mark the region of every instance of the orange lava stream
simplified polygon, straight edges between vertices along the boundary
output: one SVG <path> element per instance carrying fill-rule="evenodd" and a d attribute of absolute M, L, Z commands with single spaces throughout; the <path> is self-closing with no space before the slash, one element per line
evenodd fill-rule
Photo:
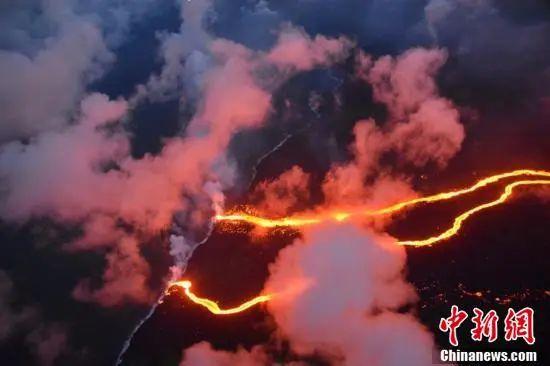
<path fill-rule="evenodd" d="M 212 313 L 216 315 L 227 315 L 239 313 L 244 311 L 262 302 L 266 302 L 272 298 L 272 295 L 261 295 L 247 301 L 236 307 L 232 308 L 225 309 L 221 309 L 216 302 L 205 298 L 201 298 L 195 295 L 190 289 L 192 285 L 191 281 L 185 280 L 181 281 L 177 281 L 170 284 L 171 286 L 175 286 L 179 287 L 183 289 L 186 295 L 191 301 L 208 309 Z"/>
<path fill-rule="evenodd" d="M 480 180 L 470 187 L 404 201 L 383 208 L 372 210 L 361 210 L 350 212 L 335 212 L 309 217 L 297 216 L 274 219 L 251 215 L 243 212 L 216 216 L 216 221 L 245 222 L 266 228 L 283 227 L 296 227 L 316 224 L 329 220 L 344 221 L 353 216 L 364 215 L 369 216 L 390 214 L 420 203 L 429 203 L 446 200 L 475 191 L 481 188 L 507 178 L 523 176 L 533 176 L 541 178 L 550 178 L 550 172 L 534 170 L 522 169 L 486 177 Z M 528 180 L 517 180 L 506 185 L 502 194 L 496 199 L 479 205 L 466 211 L 454 218 L 453 225 L 448 229 L 436 235 L 421 240 L 403 240 L 397 242 L 401 245 L 418 247 L 431 245 L 456 235 L 460 230 L 464 222 L 473 215 L 483 210 L 505 203 L 512 195 L 515 189 L 522 186 L 550 185 L 550 179 L 532 179 Z M 240 313 L 260 303 L 267 302 L 273 298 L 273 294 L 260 295 L 249 300 L 236 307 L 227 309 L 221 309 L 216 302 L 205 298 L 200 298 L 190 291 L 192 283 L 187 280 L 174 282 L 170 285 L 182 288 L 189 299 L 193 302 L 206 308 L 215 315 L 224 315 Z"/>
<path fill-rule="evenodd" d="M 398 241 L 398 243 L 402 245 L 419 247 L 433 244 L 456 235 L 462 226 L 463 222 L 476 213 L 485 209 L 496 206 L 505 202 L 512 194 L 514 189 L 519 186 L 542 185 L 550 185 L 550 180 L 524 180 L 511 183 L 506 186 L 504 192 L 495 200 L 477 206 L 461 214 L 455 218 L 452 227 L 445 231 L 437 235 L 421 240 L 414 240 Z"/>
<path fill-rule="evenodd" d="M 550 172 L 540 170 L 520 169 L 491 176 L 481 179 L 473 185 L 465 188 L 399 202 L 389 206 L 377 209 L 348 211 L 348 212 L 335 211 L 326 213 L 321 213 L 315 216 L 308 217 L 304 216 L 295 216 L 276 219 L 266 218 L 241 212 L 216 216 L 216 221 L 245 222 L 265 228 L 284 227 L 299 227 L 321 223 L 328 220 L 345 221 L 354 216 L 374 216 L 390 214 L 403 210 L 408 207 L 422 203 L 432 203 L 451 199 L 475 191 L 504 179 L 523 176 L 533 176 L 543 178 L 550 178 Z M 550 184 L 550 180 L 538 180 L 521 180 L 508 184 L 499 198 L 495 200 L 475 207 L 456 217 L 451 228 L 437 235 L 422 240 L 408 240 L 398 241 L 400 245 L 415 246 L 421 246 L 430 245 L 449 238 L 457 234 L 465 220 L 476 213 L 485 209 L 504 203 L 512 194 L 516 186 Z"/>
<path fill-rule="evenodd" d="M 361 216 L 377 216 L 390 214 L 401 211 L 406 208 L 412 206 L 422 203 L 432 203 L 451 199 L 475 191 L 504 179 L 522 176 L 532 176 L 550 178 L 550 172 L 546 171 L 525 169 L 521 169 L 490 176 L 482 179 L 471 186 L 461 189 L 444 192 L 428 196 L 403 201 L 383 208 L 375 209 L 347 211 L 348 212 L 336 211 L 317 214 L 314 216 L 296 216 L 280 218 L 269 218 L 252 215 L 244 212 L 238 212 L 227 214 L 220 214 L 215 216 L 216 220 L 222 222 L 244 222 L 265 228 L 286 227 L 298 227 L 316 224 L 329 220 L 344 221 L 352 217 Z"/>

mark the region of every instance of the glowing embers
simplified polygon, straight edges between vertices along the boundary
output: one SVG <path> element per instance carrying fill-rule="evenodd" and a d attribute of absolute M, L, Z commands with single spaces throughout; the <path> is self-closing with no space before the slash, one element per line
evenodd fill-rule
<path fill-rule="evenodd" d="M 448 191 L 428 196 L 403 201 L 389 206 L 376 209 L 358 209 L 348 212 L 327 210 L 307 216 L 300 215 L 275 219 L 258 216 L 245 212 L 233 212 L 229 214 L 216 216 L 216 221 L 234 223 L 242 222 L 265 228 L 292 227 L 299 227 L 317 224 L 330 220 L 341 222 L 354 217 L 377 216 L 392 214 L 421 203 L 432 203 L 447 200 L 473 192 L 504 179 L 525 176 L 531 176 L 545 179 L 521 180 L 508 184 L 501 195 L 496 200 L 485 203 L 468 210 L 454 218 L 452 227 L 439 234 L 421 240 L 400 240 L 398 244 L 410 246 L 422 246 L 431 245 L 456 235 L 462 226 L 463 222 L 471 216 L 483 210 L 506 202 L 512 194 L 515 187 L 524 186 L 550 184 L 550 171 L 522 169 L 494 175 L 481 179 L 473 185 L 462 189 Z"/>
<path fill-rule="evenodd" d="M 244 213 L 234 213 L 236 214 L 220 215 L 216 215 L 216 221 L 239 221 L 248 223 L 266 228 L 271 228 L 285 226 L 302 226 L 316 224 L 324 221 L 322 217 L 313 217 L 309 218 L 305 217 L 288 217 L 277 219 L 272 219 L 255 216 Z"/>
<path fill-rule="evenodd" d="M 190 289 L 192 285 L 191 281 L 184 280 L 170 283 L 169 289 L 174 286 L 179 287 L 183 289 L 186 296 L 193 302 L 206 308 L 212 313 L 216 315 L 227 315 L 239 313 L 244 311 L 258 304 L 268 301 L 274 296 L 270 294 L 257 296 L 247 301 L 236 307 L 232 308 L 224 309 L 220 308 L 218 304 L 211 300 L 204 298 L 199 297 L 193 293 Z"/>

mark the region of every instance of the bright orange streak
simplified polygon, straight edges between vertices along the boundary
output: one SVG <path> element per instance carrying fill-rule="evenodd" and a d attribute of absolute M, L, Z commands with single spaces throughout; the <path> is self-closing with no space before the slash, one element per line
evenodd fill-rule
<path fill-rule="evenodd" d="M 449 238 L 457 234 L 465 221 L 470 217 L 480 211 L 496 206 L 505 202 L 511 197 L 516 187 L 536 185 L 550 185 L 550 180 L 542 180 L 523 180 L 512 182 L 505 186 L 504 191 L 497 199 L 477 206 L 461 214 L 455 218 L 452 227 L 437 235 L 425 239 L 415 240 L 397 241 L 400 245 L 420 247 L 430 245 Z M 367 212 L 366 214 L 385 214 L 400 210 L 407 206 L 423 202 L 432 202 L 449 199 L 467 193 L 472 192 L 487 185 L 509 177 L 528 175 L 550 177 L 550 172 L 529 170 L 519 170 L 482 179 L 472 186 L 461 190 L 447 192 L 403 202 L 384 208 Z M 214 314 L 219 315 L 235 314 L 244 311 L 257 304 L 271 300 L 273 295 L 260 295 L 234 308 L 222 309 L 214 301 L 196 296 L 190 291 L 191 281 L 177 281 L 170 285 L 183 288 L 185 293 L 191 301 L 205 307 Z M 220 215 L 215 218 L 219 220 L 238 221 L 244 221 L 265 227 L 288 226 L 298 226 L 319 223 L 324 218 L 288 218 L 273 220 L 246 214 L 236 214 L 232 215 Z M 334 220 L 341 221 L 347 220 L 353 213 L 340 212 L 331 216 Z"/>
<path fill-rule="evenodd" d="M 439 193 L 434 195 L 419 198 L 395 204 L 391 206 L 373 211 L 369 211 L 369 215 L 376 215 L 392 213 L 400 210 L 408 206 L 415 205 L 419 203 L 431 203 L 439 201 L 446 200 L 469 193 L 473 192 L 494 183 L 507 178 L 522 176 L 534 176 L 550 178 L 550 172 L 548 171 L 531 170 L 527 169 L 517 170 L 503 173 L 487 177 L 480 180 L 470 187 L 452 191 Z"/>
<path fill-rule="evenodd" d="M 192 293 L 190 289 L 192 285 L 191 281 L 185 280 L 171 283 L 171 286 L 176 286 L 182 288 L 189 299 L 195 303 L 204 307 L 208 309 L 212 313 L 218 315 L 227 315 L 242 312 L 257 304 L 268 301 L 272 298 L 272 295 L 261 295 L 254 298 L 236 307 L 227 309 L 221 309 L 216 302 L 205 298 L 201 298 Z"/>
<path fill-rule="evenodd" d="M 400 211 L 410 206 L 416 205 L 420 203 L 431 203 L 451 199 L 475 191 L 504 179 L 513 177 L 524 176 L 534 176 L 550 178 L 550 172 L 537 170 L 524 169 L 520 169 L 491 176 L 481 179 L 473 185 L 465 188 L 436 194 L 404 201 L 382 208 L 371 210 L 359 210 L 347 212 L 330 212 L 309 217 L 303 216 L 295 216 L 276 219 L 266 218 L 241 212 L 232 213 L 227 215 L 215 215 L 216 221 L 245 222 L 258 226 L 266 228 L 283 227 L 298 227 L 316 224 L 330 220 L 345 221 L 352 217 L 360 215 L 365 216 L 375 216 L 389 214 Z"/>
<path fill-rule="evenodd" d="M 311 218 L 289 217 L 277 219 L 273 219 L 265 218 L 244 213 L 233 213 L 235 214 L 223 215 L 216 215 L 215 218 L 217 221 L 221 221 L 246 222 L 262 227 L 267 228 L 279 227 L 298 226 L 302 226 L 320 223 L 325 220 L 322 218 Z"/>
<path fill-rule="evenodd" d="M 525 180 L 521 181 L 518 181 L 508 184 L 505 188 L 504 192 L 495 200 L 477 206 L 463 213 L 455 218 L 452 227 L 438 235 L 420 240 L 415 240 L 399 241 L 398 243 L 402 245 L 413 246 L 417 246 L 415 247 L 430 245 L 449 238 L 457 234 L 461 227 L 464 221 L 474 214 L 478 212 L 503 203 L 512 195 L 514 188 L 525 185 L 550 185 L 550 180 Z"/>
<path fill-rule="evenodd" d="M 351 212 L 330 212 L 311 217 L 297 216 L 273 219 L 256 216 L 245 213 L 235 213 L 228 215 L 216 215 L 217 221 L 246 222 L 265 228 L 282 227 L 297 227 L 315 224 L 330 220 L 345 221 L 351 217 L 359 215 L 372 216 L 390 214 L 420 203 L 431 203 L 446 200 L 473 192 L 479 189 L 507 178 L 522 176 L 535 176 L 543 178 L 550 178 L 550 172 L 538 170 L 522 169 L 490 176 L 480 180 L 470 187 L 404 201 L 383 208 L 372 210 L 359 210 Z M 421 246 L 433 244 L 457 234 L 465 220 L 472 215 L 487 208 L 495 206 L 504 202 L 509 198 L 513 191 L 514 187 L 525 185 L 550 184 L 550 180 L 521 180 L 507 185 L 503 193 L 497 200 L 474 207 L 455 218 L 451 228 L 441 234 L 421 240 L 414 240 L 400 241 L 400 245 Z"/>

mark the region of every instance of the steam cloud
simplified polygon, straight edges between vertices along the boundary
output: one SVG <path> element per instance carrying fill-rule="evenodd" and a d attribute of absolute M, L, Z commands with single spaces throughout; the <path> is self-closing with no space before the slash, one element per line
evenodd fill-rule
<path fill-rule="evenodd" d="M 383 1 L 373 1 L 365 20 L 355 4 L 348 8 L 315 2 L 298 2 L 292 5 L 261 1 L 243 10 L 243 24 L 222 24 L 229 38 L 211 26 L 225 5 L 206 0 L 180 1 L 180 29 L 159 34 L 161 68 L 143 81 L 131 96 L 115 98 L 88 90 L 91 83 L 99 79 L 116 60 L 116 50 L 127 37 L 129 28 L 158 3 L 150 0 L 133 1 L 131 7 L 105 0 L 44 1 L 37 5 L 30 1 L 0 6 L 0 116 L 0 175 L 1 179 L 0 218 L 9 223 L 23 223 L 41 216 L 82 228 L 82 236 L 62 247 L 69 251 L 98 251 L 105 254 L 105 267 L 100 286 L 91 279 L 82 279 L 73 290 L 73 298 L 107 307 L 154 301 L 155 295 L 149 287 L 151 267 L 142 254 L 142 244 L 162 231 L 171 230 L 170 249 L 175 265 L 172 276 L 180 275 L 200 236 L 209 232 L 211 215 L 224 207 L 224 191 L 233 185 L 238 171 L 227 150 L 233 137 L 242 130 L 260 128 L 273 111 L 272 97 L 281 85 L 297 74 L 347 61 L 353 49 L 355 77 L 373 91 L 373 100 L 386 108 L 385 119 L 359 119 L 354 126 L 349 161 L 332 164 L 321 184 L 324 206 L 382 205 L 416 195 L 404 168 L 444 168 L 459 151 L 466 136 L 458 107 L 440 92 L 435 78 L 449 57 L 449 52 L 437 44 L 458 45 L 457 64 L 475 75 L 485 75 L 487 60 L 499 59 L 501 76 L 516 86 L 515 71 L 530 68 L 529 80 L 549 79 L 548 66 L 538 60 L 533 49 L 548 49 L 548 24 L 533 26 L 510 25 L 499 15 L 491 1 L 430 0 L 423 9 L 425 17 L 408 32 L 379 23 L 390 10 Z M 404 357 L 413 365 L 430 364 L 433 340 L 410 310 L 417 299 L 413 289 L 404 279 L 405 253 L 390 236 L 374 231 L 382 226 L 359 227 L 357 223 L 339 226 L 320 226 L 305 232 L 304 237 L 281 251 L 271 270 L 264 290 L 279 294 L 267 307 L 277 326 L 276 336 L 287 341 L 298 356 L 320 355 L 331 363 L 399 365 Z M 131 137 L 126 128 L 136 108 L 146 102 L 162 102 L 176 99 L 193 114 L 180 133 L 164 141 L 160 153 L 137 158 L 131 155 Z M 31 322 L 37 328 L 26 339 L 38 359 L 48 366 L 68 348 L 64 325 L 44 323 L 33 306 L 16 312 L 11 305 L 12 281 L 0 271 L 0 341 L 10 336 L 14 330 Z M 310 197 L 311 175 L 296 165 L 276 179 L 257 184 L 251 196 L 258 209 L 274 216 L 289 214 Z M 423 39 L 395 57 L 361 52 L 353 41 L 343 36 L 311 35 L 317 24 L 348 24 L 358 25 L 359 44 L 368 44 L 375 36 L 387 42 L 396 30 Z M 230 352 L 218 350 L 203 342 L 184 350 L 181 365 L 257 365 L 272 362 L 269 351 L 262 346 Z M 268 32 L 273 41 L 268 47 L 251 47 L 259 41 L 247 30 L 260 21 L 275 24 Z M 494 35 L 478 30 L 487 23 L 522 48 L 487 41 Z M 548 105 L 550 92 L 544 85 L 525 95 L 541 105 Z M 455 40 L 449 33 L 464 26 L 467 17 L 472 29 L 460 32 L 464 37 Z M 248 31 L 230 34 L 232 25 Z M 291 24 L 302 17 L 306 27 Z"/>
<path fill-rule="evenodd" d="M 268 311 L 273 315 L 277 327 L 276 336 L 289 342 L 294 354 L 302 357 L 316 355 L 333 364 L 359 365 L 370 364 L 401 366 L 404 358 L 409 365 L 426 365 L 431 363 L 434 345 L 430 332 L 410 313 L 398 310 L 417 301 L 414 289 L 404 278 L 406 257 L 404 248 L 397 245 L 394 239 L 385 234 L 374 233 L 371 228 L 362 228 L 353 223 L 344 225 L 330 224 L 305 231 L 303 239 L 298 239 L 291 245 L 281 250 L 276 260 L 270 267 L 270 274 L 263 291 L 276 295 L 268 304 Z M 226 365 L 236 362 L 248 365 L 265 365 L 269 359 L 268 352 L 257 345 L 249 352 L 241 348 L 236 353 L 214 350 L 209 344 L 202 342 L 185 350 L 181 365 Z"/>
<path fill-rule="evenodd" d="M 268 212 L 273 215 L 278 216 L 284 216 L 300 202 L 308 201 L 310 195 L 309 190 L 309 174 L 305 173 L 299 166 L 294 166 L 279 176 L 276 180 L 269 182 L 261 182 L 256 186 L 252 196 L 253 203 L 257 199 L 256 208 L 261 212 Z"/>
<path fill-rule="evenodd" d="M 274 264 L 270 268 L 270 276 L 266 284 L 266 291 L 278 294 L 276 299 L 268 304 L 268 309 L 273 315 L 282 335 L 290 340 L 292 348 L 299 354 L 305 355 L 314 353 L 321 354 L 329 359 L 351 365 L 369 364 L 400 365 L 404 356 L 409 365 L 425 365 L 431 362 L 433 344 L 430 333 L 410 314 L 397 313 L 397 309 L 415 300 L 414 289 L 402 278 L 406 259 L 404 248 L 397 246 L 393 238 L 383 235 L 375 234 L 368 229 L 361 229 L 353 225 L 321 227 L 304 233 L 305 238 L 282 250 Z"/>
<path fill-rule="evenodd" d="M 39 215 L 49 215 L 59 220 L 83 224 L 84 236 L 71 249 L 92 249 L 108 245 L 109 249 L 103 287 L 91 290 L 86 280 L 73 291 L 76 298 L 85 301 L 95 301 L 106 306 L 118 305 L 127 301 L 147 302 L 152 299 L 147 284 L 149 266 L 140 254 L 139 243 L 143 238 L 169 227 L 174 216 L 186 213 L 191 227 L 201 227 L 211 211 L 213 198 L 218 201 L 219 190 L 231 184 L 235 173 L 228 161 L 225 152 L 232 136 L 241 129 L 259 127 L 270 110 L 271 90 L 295 72 L 341 60 L 346 55 L 351 43 L 344 39 L 311 38 L 297 28 L 285 27 L 271 52 L 256 52 L 234 42 L 209 36 L 202 27 L 203 14 L 209 9 L 209 2 L 182 1 L 182 16 L 186 18 L 181 33 L 168 37 L 163 44 L 163 52 L 177 56 L 165 58 L 165 66 L 159 77 L 152 77 L 144 90 L 152 95 L 165 94 L 174 86 L 170 83 L 181 81 L 185 71 L 193 50 L 202 51 L 212 61 L 200 81 L 196 111 L 183 135 L 167 141 L 159 155 L 135 159 L 130 156 L 128 137 L 118 122 L 127 116 L 129 106 L 125 100 L 109 100 L 104 94 L 90 94 L 83 99 L 74 124 L 64 122 L 65 126 L 39 134 L 26 144 L 16 141 L 3 145 L 0 152 L 0 168 L 7 191 L 0 212 L 3 218 L 20 221 Z M 261 79 L 260 69 L 281 68 L 276 84 Z M 178 238 L 175 254 L 177 258 L 188 258 Z M 133 233 L 122 230 L 121 222 L 136 228 Z M 302 54 L 286 53 L 290 47 L 297 48 Z M 185 42 L 189 36 L 195 41 L 191 46 Z M 204 189 L 218 185 L 218 190 Z"/>
<path fill-rule="evenodd" d="M 184 356 L 180 366 L 223 366 L 240 365 L 247 366 L 264 365 L 268 363 L 269 359 L 260 346 L 255 347 L 249 352 L 244 349 L 239 349 L 237 352 L 233 353 L 225 351 L 214 350 L 211 345 L 206 342 L 200 342 L 185 350 Z"/>
<path fill-rule="evenodd" d="M 355 140 L 351 148 L 355 159 L 347 165 L 337 166 L 328 174 L 323 188 L 326 195 L 330 201 L 355 200 L 361 197 L 380 197 L 380 193 L 365 192 L 364 180 L 385 171 L 380 165 L 380 160 L 384 154 L 394 151 L 398 162 L 409 163 L 415 166 L 423 166 L 432 161 L 441 168 L 458 152 L 465 135 L 464 129 L 459 120 L 459 114 L 452 102 L 439 96 L 434 79 L 435 75 L 446 59 L 445 51 L 437 49 L 418 49 L 409 50 L 396 58 L 385 56 L 374 61 L 367 55 L 360 53 L 357 60 L 358 66 L 357 73 L 359 77 L 372 85 L 375 100 L 386 105 L 389 117 L 384 126 L 379 128 L 373 119 L 359 121 L 354 128 Z M 379 178 L 394 186 L 386 192 L 396 192 L 390 200 L 398 199 L 411 194 L 405 182 L 389 178 L 387 174 L 382 174 Z M 385 184 L 375 183 L 374 187 L 384 188 Z"/>
<path fill-rule="evenodd" d="M 434 78 L 448 57 L 446 51 L 439 49 L 413 48 L 396 57 L 384 56 L 374 60 L 372 56 L 359 52 L 356 62 L 356 76 L 372 86 L 374 100 L 385 105 L 388 112 L 388 120 L 379 122 L 371 119 L 357 121 L 353 131 L 354 140 L 350 147 L 353 159 L 345 164 L 335 164 L 326 175 L 322 187 L 327 206 L 342 206 L 365 205 L 380 206 L 416 196 L 405 175 L 399 173 L 399 168 L 409 165 L 419 168 L 431 163 L 440 168 L 445 167 L 449 160 L 459 151 L 465 136 L 464 128 L 460 122 L 458 110 L 451 101 L 440 96 Z M 255 197 L 263 195 L 265 199 L 259 208 L 272 215 L 284 214 L 287 206 L 292 206 L 299 197 L 305 198 L 308 175 L 302 173 L 298 166 L 269 183 L 265 182 L 256 187 Z M 382 158 L 390 153 L 394 154 L 397 164 L 395 168 L 382 163 Z"/>

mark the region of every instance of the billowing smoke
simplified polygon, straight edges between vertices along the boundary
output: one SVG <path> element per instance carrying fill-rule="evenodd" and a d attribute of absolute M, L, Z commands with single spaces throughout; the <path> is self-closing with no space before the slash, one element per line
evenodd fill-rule
<path fill-rule="evenodd" d="M 55 9 L 47 8 L 44 17 L 51 17 L 48 21 L 56 23 L 60 29 L 57 35 L 48 41 L 47 47 L 37 50 L 30 57 L 25 51 L 1 51 L 0 56 L 0 76 L 3 81 L 0 93 L 0 105 L 3 121 L 0 133 L 0 137 L 5 141 L 13 138 L 24 137 L 63 126 L 66 118 L 83 93 L 86 84 L 98 76 L 104 66 L 112 57 L 98 28 L 95 24 L 69 13 L 69 19 L 58 14 Z"/>
<path fill-rule="evenodd" d="M 102 287 L 98 289 L 92 289 L 87 279 L 79 283 L 72 293 L 75 299 L 82 301 L 93 301 L 107 307 L 117 305 L 126 302 L 141 302 L 146 303 L 152 300 L 153 298 L 147 285 L 150 270 L 148 264 L 141 255 L 139 249 L 139 244 L 134 237 L 124 237 L 119 239 L 117 244 L 107 256 L 107 265 L 103 277 L 104 282 Z"/>
<path fill-rule="evenodd" d="M 400 365 L 405 358 L 409 365 L 425 365 L 431 362 L 433 342 L 429 333 L 412 314 L 397 312 L 399 308 L 411 303 L 416 299 L 414 289 L 404 280 L 405 253 L 404 248 L 397 246 L 393 238 L 351 225 L 345 225 L 320 227 L 304 233 L 304 237 L 281 251 L 274 264 L 270 265 L 270 275 L 265 287 L 266 292 L 277 294 L 275 300 L 268 304 L 268 311 L 272 313 L 279 328 L 280 335 L 290 341 L 292 349 L 300 355 L 320 354 L 336 363 L 355 365 L 367 364 Z"/>
<path fill-rule="evenodd" d="M 100 200 L 101 196 L 114 196 L 119 193 L 108 181 L 117 179 L 115 171 L 104 172 L 101 165 L 124 155 L 127 149 L 127 143 L 123 136 L 116 134 L 108 136 L 106 132 L 101 130 L 108 124 L 118 120 L 126 113 L 126 103 L 122 101 L 109 101 L 105 95 L 94 94 L 85 98 L 81 104 L 79 121 L 60 132 L 47 132 L 36 137 L 28 144 L 13 142 L 3 145 L 1 149 L 0 166 L 8 192 L 2 203 L 1 211 L 4 218 L 13 219 L 23 219 L 35 214 L 50 213 L 61 218 L 78 218 L 86 215 L 91 211 L 109 211 L 117 207 L 109 200 Z M 90 195 L 81 195 L 83 189 L 90 190 Z"/>
<path fill-rule="evenodd" d="M 200 342 L 185 350 L 180 366 L 230 366 L 234 365 L 255 366 L 265 365 L 269 363 L 269 358 L 265 353 L 261 346 L 254 347 L 250 352 L 241 348 L 234 353 L 225 351 L 215 350 L 208 342 Z"/>
<path fill-rule="evenodd" d="M 83 92 L 83 88 L 86 82 L 96 77 L 102 66 L 111 56 L 106 47 L 99 31 L 92 24 L 82 23 L 70 23 L 62 26 L 62 32 L 49 48 L 38 51 L 34 58 L 30 58 L 23 54 L 15 52 L 3 52 L 0 56 L 0 76 L 3 80 L 0 101 L 0 105 L 3 111 L 3 121 L 0 135 L 3 140 L 31 135 L 43 131 L 56 128 L 64 124 L 66 115 L 71 111 L 74 105 Z"/>
<path fill-rule="evenodd" d="M 209 14 L 212 14 L 211 1 L 205 0 L 197 1 L 181 1 L 181 14 L 182 23 L 178 33 L 160 33 L 161 41 L 160 55 L 163 61 L 163 66 L 160 73 L 151 75 L 146 83 L 142 85 L 138 85 L 137 90 L 130 103 L 137 104 L 146 98 L 152 101 L 162 101 L 181 97 L 195 100 L 198 96 L 205 71 L 211 66 L 212 62 L 209 48 L 212 38 L 205 28 Z"/>
<path fill-rule="evenodd" d="M 411 198 L 416 195 L 409 182 L 409 178 L 400 171 L 408 167 L 421 168 L 431 164 L 436 168 L 444 168 L 460 149 L 465 136 L 464 127 L 460 122 L 458 109 L 451 101 L 439 95 L 435 77 L 447 58 L 446 50 L 436 49 L 413 48 L 396 57 L 384 56 L 376 59 L 362 52 L 357 53 L 355 72 L 358 78 L 372 87 L 374 101 L 383 104 L 387 111 L 387 120 L 377 121 L 372 118 L 357 121 L 353 129 L 353 141 L 349 148 L 352 158 L 350 162 L 334 164 L 325 176 L 322 189 L 326 206 L 340 208 L 357 205 L 383 206 L 405 198 Z M 272 215 L 284 215 L 288 207 L 308 199 L 308 175 L 301 172 L 298 166 L 270 182 L 259 183 L 251 198 L 264 197 L 259 206 L 261 210 Z"/>
<path fill-rule="evenodd" d="M 252 194 L 252 202 L 255 208 L 261 212 L 266 212 L 272 215 L 279 216 L 283 216 L 287 214 L 292 210 L 296 210 L 298 204 L 305 201 L 307 202 L 310 196 L 309 178 L 309 174 L 305 173 L 299 166 L 294 166 L 280 175 L 276 180 L 260 182 L 255 188 Z"/>
<path fill-rule="evenodd" d="M 272 90 L 297 71 L 325 66 L 346 56 L 351 43 L 344 39 L 311 38 L 301 30 L 286 26 L 271 52 L 257 52 L 230 41 L 211 37 L 200 27 L 209 3 L 183 1 L 182 15 L 186 18 L 182 30 L 187 34 L 183 39 L 175 38 L 164 43 L 164 49 L 184 43 L 188 33 L 198 33 L 190 50 L 187 44 L 177 56 L 181 63 L 172 64 L 173 59 L 165 59 L 170 74 L 183 76 L 190 51 L 198 48 L 212 60 L 200 81 L 196 112 L 190 121 L 183 136 L 177 136 L 166 142 L 159 155 L 135 159 L 130 154 L 128 137 L 119 122 L 128 116 L 128 103 L 121 99 L 112 101 L 102 94 L 90 94 L 83 99 L 76 119 L 61 128 L 39 134 L 27 143 L 11 142 L 2 146 L 0 154 L 0 168 L 6 189 L 0 209 L 3 218 L 20 221 L 39 215 L 47 215 L 61 221 L 83 224 L 84 236 L 75 243 L 73 249 L 97 248 L 106 245 L 109 249 L 103 287 L 93 290 L 86 281 L 76 288 L 74 295 L 78 300 L 95 301 L 108 307 L 128 301 L 148 302 L 151 298 L 147 284 L 149 266 L 141 255 L 139 244 L 143 238 L 169 228 L 174 217 L 184 217 L 187 227 L 201 227 L 222 201 L 219 197 L 222 188 L 231 185 L 235 172 L 225 153 L 232 136 L 240 130 L 260 126 L 270 111 Z M 172 251 L 180 262 L 188 257 L 181 238 L 173 240 Z M 277 81 L 263 79 L 261 70 L 279 68 Z M 154 94 L 181 78 L 170 77 L 150 90 Z M 297 59 L 295 54 L 284 52 L 295 45 L 304 53 Z"/>
<path fill-rule="evenodd" d="M 421 4 L 397 0 L 389 7 L 386 1 L 352 2 L 346 7 L 337 2 L 239 2 L 239 18 L 227 9 L 236 5 L 205 0 L 179 1 L 179 27 L 157 32 L 159 68 L 136 83 L 133 94 L 120 97 L 94 92 L 92 86 L 116 61 L 116 50 L 128 37 L 129 28 L 160 3 L 150 0 L 126 2 L 67 0 L 0 4 L 0 180 L 0 218 L 7 223 L 23 224 L 43 217 L 80 230 L 82 235 L 61 245 L 68 252 L 94 251 L 104 255 L 105 267 L 101 279 L 81 278 L 72 291 L 73 299 L 109 307 L 154 301 L 156 295 L 150 286 L 153 269 L 144 255 L 144 243 L 167 232 L 174 265 L 169 275 L 180 277 L 195 247 L 206 240 L 213 229 L 212 216 L 224 209 L 224 193 L 239 180 L 237 164 L 227 150 L 235 136 L 244 130 L 260 129 L 274 111 L 273 95 L 297 74 L 353 60 L 354 78 L 373 94 L 373 102 L 384 108 L 382 116 L 356 118 L 347 161 L 331 161 L 319 186 L 321 208 L 383 205 L 416 195 L 411 171 L 445 168 L 461 149 L 466 135 L 457 105 L 474 99 L 496 80 L 503 80 L 504 91 L 513 89 L 527 108 L 548 110 L 550 69 L 544 56 L 549 44 L 548 22 L 514 22 L 494 1 L 432 0 Z M 415 292 L 404 279 L 405 253 L 390 236 L 374 231 L 382 226 L 354 224 L 313 228 L 281 252 L 271 267 L 265 290 L 278 295 L 267 307 L 277 326 L 276 339 L 289 341 L 292 352 L 301 357 L 320 355 L 331 363 L 397 365 L 404 356 L 413 364 L 431 364 L 432 339 L 414 316 Z M 0 272 L 0 340 L 11 336 L 13 330 L 34 323 L 26 341 L 46 366 L 66 351 L 67 339 L 63 326 L 39 321 L 36 308 L 12 309 L 12 282 Z M 256 184 L 250 198 L 258 210 L 279 217 L 303 209 L 302 204 L 312 198 L 313 173 L 294 165 L 277 178 Z M 136 111 L 143 105 L 175 100 L 185 113 L 182 129 L 163 140 L 158 153 L 133 156 L 131 128 Z M 265 364 L 272 360 L 264 347 L 234 352 L 217 351 L 202 342 L 184 351 L 182 365 Z M 320 120 L 324 111 L 324 94 L 310 93 L 309 106 Z M 459 103 L 446 89 L 466 90 Z M 442 80 L 435 81 L 444 67 L 452 71 Z"/>
<path fill-rule="evenodd" d="M 0 44 L 3 48 L 0 52 L 0 76 L 3 81 L 0 87 L 0 108 L 2 112 L 2 123 L 0 127 L 0 141 L 8 141 L 12 139 L 32 136 L 38 133 L 63 128 L 83 97 L 87 86 L 103 74 L 107 68 L 115 59 L 113 52 L 126 36 L 127 28 L 146 12 L 152 2 L 148 0 L 141 0 L 133 2 L 131 7 L 110 4 L 107 0 L 95 0 L 92 5 L 87 1 L 23 1 L 11 4 L 2 4 L 2 11 L 0 15 Z"/>
<path fill-rule="evenodd" d="M 315 67 L 320 66 L 327 66 L 336 61 L 341 60 L 342 56 L 346 54 L 347 50 L 351 45 L 350 41 L 344 37 L 340 37 L 336 39 L 331 39 L 321 35 L 317 35 L 312 39 L 302 30 L 287 25 L 281 32 L 276 45 L 269 52 L 267 56 L 267 60 L 281 68 L 290 67 L 302 71 L 310 70 Z"/>
<path fill-rule="evenodd" d="M 409 309 L 417 300 L 414 288 L 405 279 L 405 269 L 406 257 L 404 248 L 397 245 L 395 239 L 385 234 L 376 233 L 369 228 L 353 223 L 343 225 L 329 224 L 312 228 L 305 231 L 302 238 L 280 251 L 274 263 L 269 266 L 270 274 L 263 292 L 275 295 L 266 307 L 278 326 L 275 333 L 279 340 L 288 341 L 292 352 L 299 357 L 320 357 L 331 364 L 356 365 L 374 364 L 400 366 L 405 358 L 408 365 L 430 365 L 435 348 L 431 333 L 420 323 Z M 209 344 L 202 342 L 185 350 L 181 365 L 228 365 L 237 361 L 247 365 L 268 365 L 269 352 L 257 346 L 249 352 L 241 349 L 234 353 L 213 350 Z"/>
<path fill-rule="evenodd" d="M 409 50 L 395 58 L 385 56 L 373 61 L 370 56 L 360 53 L 357 59 L 357 75 L 372 86 L 374 100 L 385 105 L 388 113 L 388 120 L 380 127 L 374 119 L 358 121 L 354 128 L 354 141 L 351 148 L 354 158 L 350 163 L 336 166 L 328 173 L 323 188 L 326 197 L 331 203 L 347 204 L 375 197 L 379 205 L 410 196 L 412 192 L 405 181 L 394 173 L 389 166 L 384 166 L 381 161 L 384 156 L 390 153 L 394 154 L 397 168 L 410 164 L 418 168 L 432 162 L 441 169 L 458 152 L 465 136 L 464 128 L 460 122 L 458 110 L 451 101 L 440 96 L 434 79 L 437 72 L 446 60 L 446 51 L 438 49 L 426 49 L 419 48 Z M 375 183 L 369 186 L 364 183 L 369 179 L 374 179 Z M 386 190 L 391 196 L 384 195 L 379 189 Z"/>

